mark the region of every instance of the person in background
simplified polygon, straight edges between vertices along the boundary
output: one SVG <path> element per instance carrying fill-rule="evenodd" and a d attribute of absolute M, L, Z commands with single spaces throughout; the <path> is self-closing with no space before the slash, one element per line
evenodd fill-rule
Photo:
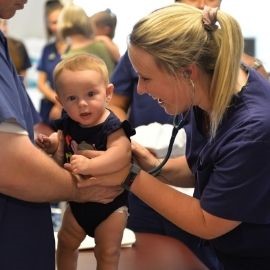
<path fill-rule="evenodd" d="M 63 131 L 65 144 L 64 159 L 58 163 L 70 163 L 70 169 L 74 174 L 87 175 L 94 173 L 100 174 L 104 172 L 109 173 L 122 168 L 131 158 L 131 150 L 129 136 L 133 134 L 126 121 L 122 123 L 106 107 L 113 93 L 113 85 L 109 83 L 108 71 L 105 64 L 100 58 L 87 54 L 65 58 L 55 67 L 54 78 L 57 97 L 66 113 L 62 119 L 57 121 L 56 126 Z M 57 270 L 77 269 L 78 248 L 86 235 L 96 238 L 95 254 L 97 261 L 97 269 L 106 269 L 117 270 L 120 254 L 121 242 L 126 223 L 128 213 L 127 204 L 127 191 L 125 191 L 108 204 L 83 203 L 70 202 L 65 211 L 62 224 L 58 234 L 57 265 Z M 54 155 L 58 147 L 57 133 L 53 133 L 48 137 L 42 134 L 38 135 L 36 143 L 50 155 Z M 90 149 L 103 150 L 104 154 L 96 158 L 90 159 L 76 153 L 81 149 Z"/>
<path fill-rule="evenodd" d="M 160 176 L 155 177 L 147 173 L 147 167 L 155 166 L 156 160 L 146 149 L 132 148 L 136 160 L 144 170 L 133 164 L 129 173 L 126 169 L 114 174 L 99 176 L 93 175 L 91 184 L 120 184 L 139 197 L 158 212 L 182 229 L 207 241 L 212 245 L 225 270 L 269 269 L 270 259 L 269 253 L 270 243 L 270 218 L 267 206 L 270 202 L 270 193 L 269 178 L 270 168 L 266 161 L 270 153 L 270 106 L 270 84 L 258 72 L 241 63 L 244 42 L 239 24 L 233 17 L 217 8 L 206 7 L 202 10 L 183 4 L 174 4 L 155 11 L 143 18 L 135 24 L 131 33 L 128 51 L 132 64 L 139 75 L 138 92 L 147 93 L 157 100 L 169 115 L 183 113 L 188 125 L 186 130 L 188 139 L 186 155 L 169 161 L 162 170 Z M 195 186 L 194 197 L 190 197 L 161 182 L 167 180 L 180 186 Z M 197 153 L 195 159 L 190 159 L 189 152 Z M 193 137 L 201 139 L 199 144 L 194 144 Z M 162 202 L 159 200 L 162 193 Z"/>
<path fill-rule="evenodd" d="M 55 270 L 55 243 L 49 202 L 63 200 L 70 200 L 79 202 L 94 201 L 106 195 L 106 199 L 102 203 L 108 203 L 122 191 L 117 187 L 108 195 L 109 190 L 99 185 L 94 188 L 78 187 L 78 181 L 82 180 L 79 175 L 75 176 L 55 163 L 52 159 L 34 145 L 34 135 L 33 124 L 39 120 L 39 116 L 25 90 L 24 85 L 15 70 L 8 52 L 7 40 L 0 30 L 0 64 L 1 68 L 0 75 L 0 158 L 1 162 L 0 179 L 0 270 L 13 270 L 17 269 L 24 270 L 34 269 L 45 270 Z M 26 0 L 0 0 L 0 19 L 9 19 L 13 17 L 17 10 L 24 8 Z M 91 180 L 85 179 L 86 184 Z"/>
<path fill-rule="evenodd" d="M 268 73 L 265 68 L 262 61 L 261 60 L 246 53 L 243 53 L 241 59 L 242 62 L 248 66 L 258 71 L 261 75 L 267 79 L 269 79 L 269 77 Z"/>
<path fill-rule="evenodd" d="M 27 50 L 23 42 L 20 40 L 10 36 L 8 33 L 8 21 L 4 19 L 0 19 L 0 30 L 3 32 L 7 39 L 9 52 L 11 56 L 12 62 L 14 63 L 17 73 L 24 78 L 26 78 L 27 69 L 28 69 L 32 66 L 30 58 Z"/>
<path fill-rule="evenodd" d="M 98 40 L 103 41 L 106 46 L 110 52 L 116 64 L 119 61 L 120 57 L 120 52 L 118 47 L 116 43 L 114 43 L 113 39 L 115 35 L 115 32 L 117 24 L 117 18 L 115 14 L 109 9 L 106 9 L 106 10 L 98 12 L 92 15 L 89 19 L 95 33 L 95 38 Z"/>
<path fill-rule="evenodd" d="M 82 8 L 74 4 L 70 4 L 65 6 L 60 15 L 58 23 L 58 30 L 62 38 L 66 40 L 69 44 L 69 50 L 62 57 L 66 57 L 82 53 L 88 53 L 93 54 L 101 58 L 105 63 L 108 69 L 109 75 L 110 76 L 115 66 L 114 62 L 107 48 L 104 43 L 95 39 L 95 34 L 93 29 L 89 23 L 89 18 L 86 13 Z"/>
<path fill-rule="evenodd" d="M 61 108 L 56 99 L 55 98 L 55 92 L 53 82 L 53 71 L 57 63 L 61 60 L 61 55 L 68 49 L 68 44 L 63 40 L 60 37 L 57 33 L 57 25 L 58 17 L 63 7 L 60 1 L 56 0 L 49 0 L 45 2 L 44 12 L 44 16 L 47 36 L 47 43 L 42 50 L 41 56 L 39 62 L 37 66 L 38 74 L 38 78 L 37 83 L 39 91 L 43 94 L 43 98 L 41 100 L 40 109 L 40 113 L 44 127 L 48 126 L 48 131 L 43 131 L 49 134 L 53 131 L 49 129 L 52 120 L 59 118 L 61 115 L 61 109 L 54 111 L 54 114 L 50 115 L 52 107 L 56 104 L 56 108 Z"/>
<path fill-rule="evenodd" d="M 73 4 L 69 4 L 64 7 L 59 16 L 59 19 L 57 25 L 58 32 L 61 38 L 68 44 L 68 48 L 62 56 L 62 58 L 68 57 L 76 54 L 87 53 L 93 54 L 101 58 L 105 62 L 110 75 L 115 65 L 113 60 L 108 50 L 103 42 L 95 40 L 94 32 L 89 22 L 89 18 L 84 10 L 80 7 Z M 58 102 L 52 109 L 50 114 L 51 116 L 57 114 L 59 117 L 59 112 L 62 112 L 62 106 Z"/>

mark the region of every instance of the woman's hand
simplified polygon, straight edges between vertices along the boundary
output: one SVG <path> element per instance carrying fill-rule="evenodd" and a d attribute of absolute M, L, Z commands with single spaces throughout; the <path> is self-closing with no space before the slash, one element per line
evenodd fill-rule
<path fill-rule="evenodd" d="M 132 141 L 131 147 L 132 145 L 132 150 L 133 156 L 137 163 L 143 170 L 148 171 L 158 166 L 159 162 L 159 161 L 155 155 L 150 151 L 149 150 L 138 143 L 134 141 Z"/>
<path fill-rule="evenodd" d="M 76 193 L 75 196 L 74 201 L 81 202 L 92 202 L 103 203 L 105 204 L 113 201 L 117 196 L 123 192 L 123 187 L 122 189 L 119 185 L 117 186 L 108 186 L 96 184 L 93 181 L 90 186 L 87 182 L 92 180 L 84 180 L 80 181 L 80 179 L 77 183 Z M 110 177 L 109 175 L 108 178 Z"/>

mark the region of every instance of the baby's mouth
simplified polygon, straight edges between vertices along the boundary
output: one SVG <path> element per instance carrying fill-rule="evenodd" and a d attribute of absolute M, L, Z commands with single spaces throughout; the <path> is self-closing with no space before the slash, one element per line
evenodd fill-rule
<path fill-rule="evenodd" d="M 81 113 L 80 115 L 81 117 L 85 117 L 91 115 L 91 113 L 85 112 L 86 113 Z"/>

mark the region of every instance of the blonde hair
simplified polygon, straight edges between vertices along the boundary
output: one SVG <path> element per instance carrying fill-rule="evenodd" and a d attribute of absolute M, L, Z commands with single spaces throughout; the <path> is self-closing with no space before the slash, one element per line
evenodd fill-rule
<path fill-rule="evenodd" d="M 178 3 L 156 10 L 136 23 L 129 38 L 130 44 L 144 50 L 153 56 L 158 67 L 171 74 L 175 74 L 182 68 L 194 63 L 200 68 L 212 76 L 212 80 L 208 95 L 210 96 L 211 112 L 209 116 L 210 124 L 210 137 L 214 137 L 218 127 L 224 116 L 234 94 L 240 65 L 240 61 L 243 50 L 243 39 L 240 27 L 235 19 L 221 10 L 217 11 L 217 21 L 219 25 L 217 29 L 213 31 L 207 31 L 202 22 L 202 10 L 193 7 L 189 5 Z"/>
<path fill-rule="evenodd" d="M 53 75 L 56 92 L 60 91 L 59 90 L 59 80 L 58 82 L 59 77 L 62 73 L 64 70 L 75 71 L 93 70 L 98 72 L 102 76 L 105 85 L 109 84 L 109 76 L 107 67 L 104 61 L 100 58 L 94 55 L 86 53 L 81 53 L 83 54 L 76 54 L 76 55 L 65 58 L 56 65 Z"/>
<path fill-rule="evenodd" d="M 80 34 L 88 38 L 92 37 L 94 33 L 93 29 L 89 23 L 89 19 L 86 13 L 82 8 L 78 6 L 73 4 L 69 4 L 64 7 L 59 16 L 58 23 L 58 27 L 60 34 L 63 38 L 66 38 L 74 34 Z"/>

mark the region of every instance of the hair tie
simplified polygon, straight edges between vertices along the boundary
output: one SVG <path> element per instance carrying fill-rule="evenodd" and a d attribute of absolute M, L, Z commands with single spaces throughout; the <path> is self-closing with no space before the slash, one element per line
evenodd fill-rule
<path fill-rule="evenodd" d="M 204 6 L 202 17 L 202 22 L 204 27 L 206 31 L 213 31 L 217 29 L 219 27 L 216 25 L 217 19 L 217 12 L 219 8 L 212 8 L 208 6 Z"/>

